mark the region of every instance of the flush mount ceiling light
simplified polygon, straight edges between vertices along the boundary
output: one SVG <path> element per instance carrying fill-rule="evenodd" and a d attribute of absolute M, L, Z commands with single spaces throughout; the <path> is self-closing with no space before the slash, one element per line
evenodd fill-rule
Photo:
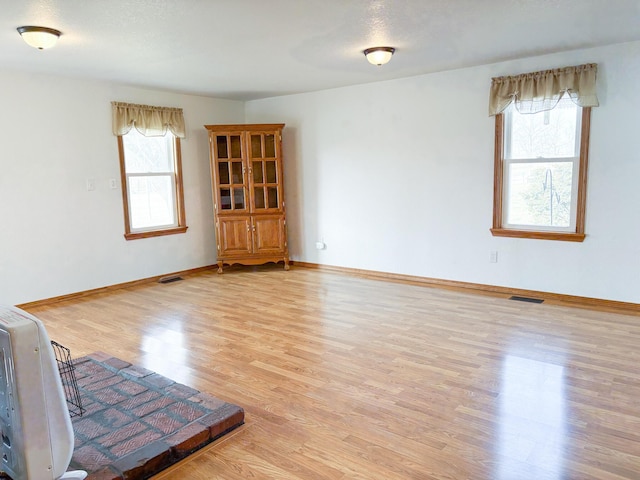
<path fill-rule="evenodd" d="M 17 28 L 17 30 L 28 45 L 41 50 L 53 47 L 60 36 L 61 32 L 52 28 L 35 26 L 24 26 Z"/>
<path fill-rule="evenodd" d="M 391 47 L 375 47 L 371 48 L 368 48 L 363 52 L 367 59 L 371 64 L 379 66 L 388 63 L 395 51 L 395 48 Z"/>

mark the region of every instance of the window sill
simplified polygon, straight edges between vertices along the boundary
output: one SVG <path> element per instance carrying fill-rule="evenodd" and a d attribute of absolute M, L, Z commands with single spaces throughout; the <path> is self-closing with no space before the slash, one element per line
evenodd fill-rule
<path fill-rule="evenodd" d="M 169 235 L 185 233 L 189 227 L 185 226 L 179 226 L 181 227 L 169 228 L 171 229 L 158 230 L 141 232 L 131 233 L 125 233 L 124 236 L 126 240 L 132 240 L 144 238 L 149 238 L 153 237 Z"/>
<path fill-rule="evenodd" d="M 493 236 L 534 239 L 562 241 L 583 242 L 586 236 L 584 233 L 545 232 L 539 231 L 516 230 L 496 228 L 492 228 L 491 232 Z"/>

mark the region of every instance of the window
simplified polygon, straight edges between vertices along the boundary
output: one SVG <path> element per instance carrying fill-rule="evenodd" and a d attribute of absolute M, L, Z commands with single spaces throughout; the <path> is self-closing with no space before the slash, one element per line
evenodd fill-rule
<path fill-rule="evenodd" d="M 496 139 L 495 178 L 496 202 L 494 210 L 494 235 L 578 241 L 584 240 L 584 210 L 590 109 L 578 107 L 569 99 L 559 101 L 557 108 L 533 114 L 520 114 L 512 105 L 502 114 L 496 116 Z"/>
<path fill-rule="evenodd" d="M 180 139 L 185 137 L 185 126 L 182 108 L 162 107 L 116 102 L 112 102 L 112 133 L 117 137 L 123 190 L 125 229 L 125 236 L 127 240 L 186 232 L 182 179 Z"/>
<path fill-rule="evenodd" d="M 495 116 L 494 212 L 492 234 L 499 236 L 582 242 L 585 237 L 585 215 L 588 151 L 591 107 L 598 105 L 595 93 L 595 64 L 493 79 L 490 101 L 490 114 Z"/>
<path fill-rule="evenodd" d="M 131 128 L 128 133 L 118 136 L 123 193 L 125 220 L 125 236 L 128 240 L 177 233 L 182 233 L 186 231 L 181 171 L 180 139 L 168 131 L 162 136 L 144 136 L 135 129 Z"/>

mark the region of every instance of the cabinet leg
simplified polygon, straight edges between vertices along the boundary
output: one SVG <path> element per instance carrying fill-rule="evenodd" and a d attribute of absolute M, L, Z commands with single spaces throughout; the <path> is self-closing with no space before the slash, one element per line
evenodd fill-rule
<path fill-rule="evenodd" d="M 218 263 L 218 268 L 217 272 L 218 274 L 222 274 L 223 272 L 223 262 L 218 262 L 217 265 Z"/>
<path fill-rule="evenodd" d="M 286 258 L 284 260 L 284 270 L 286 271 L 290 270 L 289 260 L 290 259 Z"/>

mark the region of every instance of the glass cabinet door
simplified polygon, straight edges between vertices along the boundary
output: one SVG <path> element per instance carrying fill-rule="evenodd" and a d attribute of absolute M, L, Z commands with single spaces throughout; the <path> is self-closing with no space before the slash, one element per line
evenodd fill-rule
<path fill-rule="evenodd" d="M 249 134 L 249 140 L 250 184 L 253 212 L 282 211 L 282 203 L 280 186 L 281 178 L 281 171 L 279 153 L 279 140 L 274 132 L 268 132 L 261 133 L 253 132 Z"/>
<path fill-rule="evenodd" d="M 238 133 L 234 134 L 216 134 L 214 137 L 214 154 L 216 171 L 214 173 L 218 179 L 218 186 L 217 197 L 219 211 L 226 211 L 228 212 L 247 209 L 246 175 L 246 170 L 243 159 L 242 136 Z"/>

